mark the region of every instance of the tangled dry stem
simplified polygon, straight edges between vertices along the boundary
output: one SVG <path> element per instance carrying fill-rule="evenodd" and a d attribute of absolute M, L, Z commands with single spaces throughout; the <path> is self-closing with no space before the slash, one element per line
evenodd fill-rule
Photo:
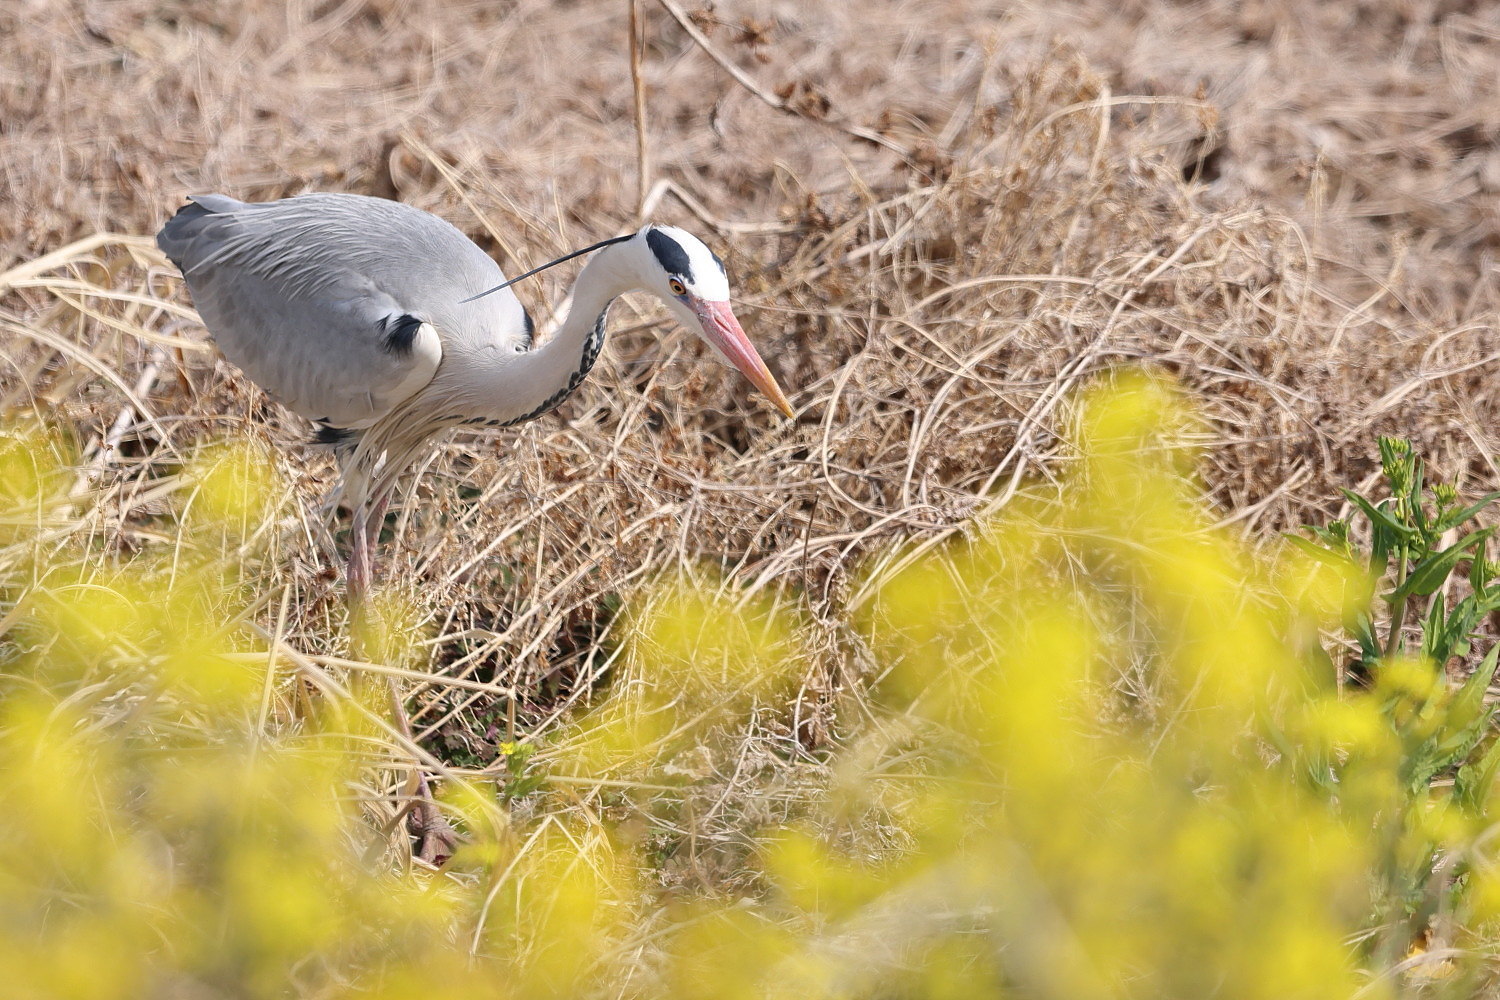
<path fill-rule="evenodd" d="M 616 608 L 656 576 L 690 563 L 711 566 L 736 594 L 769 593 L 802 611 L 810 663 L 794 706 L 763 714 L 704 794 L 708 831 L 716 801 L 789 802 L 805 761 L 839 733 L 838 711 L 857 712 L 866 669 L 848 617 L 899 554 L 952 536 L 1068 462 L 1057 435 L 1072 390 L 1123 362 L 1169 371 L 1191 389 L 1208 419 L 1204 477 L 1225 518 L 1257 537 L 1332 513 L 1336 487 L 1370 480 L 1377 432 L 1413 437 L 1440 474 L 1472 492 L 1495 487 L 1496 246 L 1500 244 L 1499 17 L 1487 4 L 1076 3 L 1050 13 L 995 4 L 746 5 L 742 18 L 645 3 L 643 76 L 652 178 L 640 178 L 625 10 L 618 4 L 454 4 L 392 0 L 316 5 L 126 2 L 99 7 L 0 5 L 8 51 L 0 232 L 1 413 L 42 415 L 86 441 L 74 533 L 95 540 L 98 560 L 175 540 L 168 517 L 176 470 L 200 440 L 234 434 L 272 443 L 294 495 L 246 573 L 263 598 L 251 615 L 268 624 L 286 595 L 282 640 L 312 663 L 400 673 L 419 743 L 480 763 L 517 730 L 545 740 L 618 664 Z M 419 671 L 343 661 L 333 540 L 319 512 L 333 463 L 302 445 L 308 431 L 215 356 L 178 280 L 142 236 L 189 191 L 224 190 L 252 200 L 317 189 L 395 196 L 454 220 L 512 271 L 630 225 L 636 184 L 662 218 L 700 231 L 726 256 L 741 316 L 800 412 L 785 423 L 639 301 L 623 309 L 597 376 L 556 415 L 511 432 L 445 438 L 424 465 L 383 546 L 388 579 L 422 593 L 428 613 Z M 564 274 L 522 291 L 530 303 L 557 301 Z"/>

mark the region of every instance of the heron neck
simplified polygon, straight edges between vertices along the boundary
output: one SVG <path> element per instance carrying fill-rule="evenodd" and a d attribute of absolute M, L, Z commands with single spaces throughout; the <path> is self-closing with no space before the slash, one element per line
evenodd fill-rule
<path fill-rule="evenodd" d="M 505 421 L 506 425 L 521 423 L 544 414 L 557 406 L 577 389 L 588 375 L 603 347 L 607 312 L 612 301 L 636 285 L 625 273 L 614 247 L 608 247 L 596 254 L 583 269 L 572 288 L 572 303 L 562 324 L 547 342 L 517 358 L 515 368 L 520 389 L 514 399 L 519 415 Z"/>

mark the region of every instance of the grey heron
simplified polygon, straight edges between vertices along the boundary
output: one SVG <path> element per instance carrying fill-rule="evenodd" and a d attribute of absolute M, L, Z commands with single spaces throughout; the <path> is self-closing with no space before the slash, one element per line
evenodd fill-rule
<path fill-rule="evenodd" d="M 535 418 L 555 408 L 583 382 L 603 349 L 607 311 L 615 298 L 634 289 L 654 293 L 683 326 L 696 332 L 789 417 L 793 409 L 733 315 L 723 263 L 697 238 L 678 228 L 652 225 L 560 258 L 594 252 L 574 282 L 567 316 L 546 344 L 533 343 L 533 323 L 491 258 L 447 221 L 399 202 L 346 194 L 311 194 L 263 203 L 245 203 L 221 194 L 196 195 L 157 233 L 158 246 L 182 272 L 201 317 L 225 356 L 282 403 L 318 424 L 317 441 L 336 447 L 345 499 L 353 511 L 345 597 L 357 612 L 372 577 L 372 552 L 388 500 L 399 477 L 440 430 L 459 425 L 509 426 Z M 433 802 L 426 779 L 418 770 L 419 797 L 413 815 L 423 859 L 438 861 L 450 855 L 457 837 Z M 391 682 L 392 711 L 405 734 L 411 736 L 403 703 Z"/>
<path fill-rule="evenodd" d="M 373 545 L 397 479 L 439 430 L 460 425 L 510 426 L 554 409 L 584 381 L 601 351 L 610 303 L 632 289 L 655 293 L 683 326 L 697 333 L 789 417 L 793 409 L 730 309 L 728 280 L 722 263 L 699 239 L 676 227 L 652 225 L 575 253 L 595 252 L 574 282 L 568 315 L 546 344 L 533 344 L 533 323 L 495 261 L 449 222 L 400 202 L 348 194 L 321 193 L 250 204 L 220 194 L 196 195 L 158 232 L 157 244 L 183 274 L 199 313 L 225 356 L 282 403 L 318 424 L 317 440 L 337 447 L 346 501 L 353 512 L 346 592 L 355 604 L 371 582 Z"/>

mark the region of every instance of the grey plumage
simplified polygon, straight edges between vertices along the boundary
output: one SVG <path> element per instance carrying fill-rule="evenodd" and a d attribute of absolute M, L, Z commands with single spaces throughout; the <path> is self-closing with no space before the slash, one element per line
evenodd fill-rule
<path fill-rule="evenodd" d="M 498 266 L 456 228 L 437 217 L 401 203 L 341 194 L 311 194 L 269 203 L 245 203 L 220 195 L 197 195 L 159 232 L 158 245 L 184 274 L 200 314 L 227 358 L 291 409 L 311 419 L 344 429 L 369 427 L 432 379 L 442 361 L 443 348 L 437 337 L 424 338 L 416 331 L 426 322 L 451 338 L 511 351 L 528 344 L 526 312 L 509 289 L 464 305 L 458 300 L 505 279 Z"/>
<path fill-rule="evenodd" d="M 355 512 L 348 580 L 351 596 L 361 593 L 370 579 L 370 550 L 394 483 L 436 432 L 455 425 L 509 426 L 538 416 L 557 406 L 583 382 L 603 347 L 606 313 L 614 298 L 633 289 L 651 290 L 680 322 L 697 332 L 790 416 L 791 408 L 730 310 L 728 282 L 717 256 L 683 230 L 653 226 L 585 249 L 592 254 L 574 284 L 569 314 L 547 342 L 534 346 L 532 323 L 494 262 L 456 228 L 435 216 L 396 202 L 345 194 L 312 194 L 266 203 L 245 203 L 217 194 L 195 196 L 158 233 L 158 245 L 181 270 L 202 318 L 226 357 L 282 403 L 318 424 L 316 442 L 333 445 L 341 461 L 344 494 Z"/>

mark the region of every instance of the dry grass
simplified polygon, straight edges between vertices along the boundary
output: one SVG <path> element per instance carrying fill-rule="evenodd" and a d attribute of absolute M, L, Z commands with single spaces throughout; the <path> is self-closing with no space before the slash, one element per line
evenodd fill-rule
<path fill-rule="evenodd" d="M 625 3 L 196 3 L 137 0 L 78 8 L 1 2 L 0 412 L 61 423 L 85 446 L 76 526 L 96 560 L 175 542 L 168 514 L 176 468 L 200 441 L 228 434 L 264 437 L 278 447 L 300 514 L 273 526 L 265 560 L 244 567 L 266 629 L 280 620 L 290 644 L 324 663 L 343 652 L 333 546 L 316 511 L 333 473 L 327 457 L 299 447 L 308 431 L 214 355 L 175 275 L 140 235 L 152 233 L 187 193 L 215 189 L 253 200 L 318 189 L 394 196 L 454 220 L 512 271 L 633 225 L 638 189 L 656 192 L 654 218 L 689 225 L 726 256 L 744 322 L 800 412 L 786 424 L 641 301 L 617 311 L 611 344 L 591 383 L 556 414 L 512 433 L 444 438 L 384 547 L 389 578 L 421 589 L 429 620 L 422 646 L 441 681 L 408 680 L 419 738 L 448 758 L 484 764 L 512 726 L 545 738 L 611 665 L 620 597 L 687 561 L 715 567 L 737 594 L 763 592 L 801 608 L 813 657 L 793 706 L 764 714 L 719 781 L 703 782 L 702 830 L 729 838 L 726 802 L 756 803 L 755 823 L 793 807 L 800 765 L 839 734 L 839 710 L 857 711 L 864 668 L 847 623 L 897 543 L 945 539 L 1067 461 L 1054 434 L 1072 388 L 1124 361 L 1172 371 L 1197 393 L 1213 430 L 1205 477 L 1226 518 L 1261 536 L 1331 512 L 1327 499 L 1374 474 L 1376 433 L 1411 436 L 1440 473 L 1469 493 L 1500 487 L 1495 426 L 1500 227 L 1500 15 L 1488 4 L 1199 3 L 729 5 L 692 14 L 712 53 L 655 2 L 643 2 L 650 184 L 639 184 Z M 569 275 L 562 268 L 520 290 L 529 305 L 558 301 Z"/>

